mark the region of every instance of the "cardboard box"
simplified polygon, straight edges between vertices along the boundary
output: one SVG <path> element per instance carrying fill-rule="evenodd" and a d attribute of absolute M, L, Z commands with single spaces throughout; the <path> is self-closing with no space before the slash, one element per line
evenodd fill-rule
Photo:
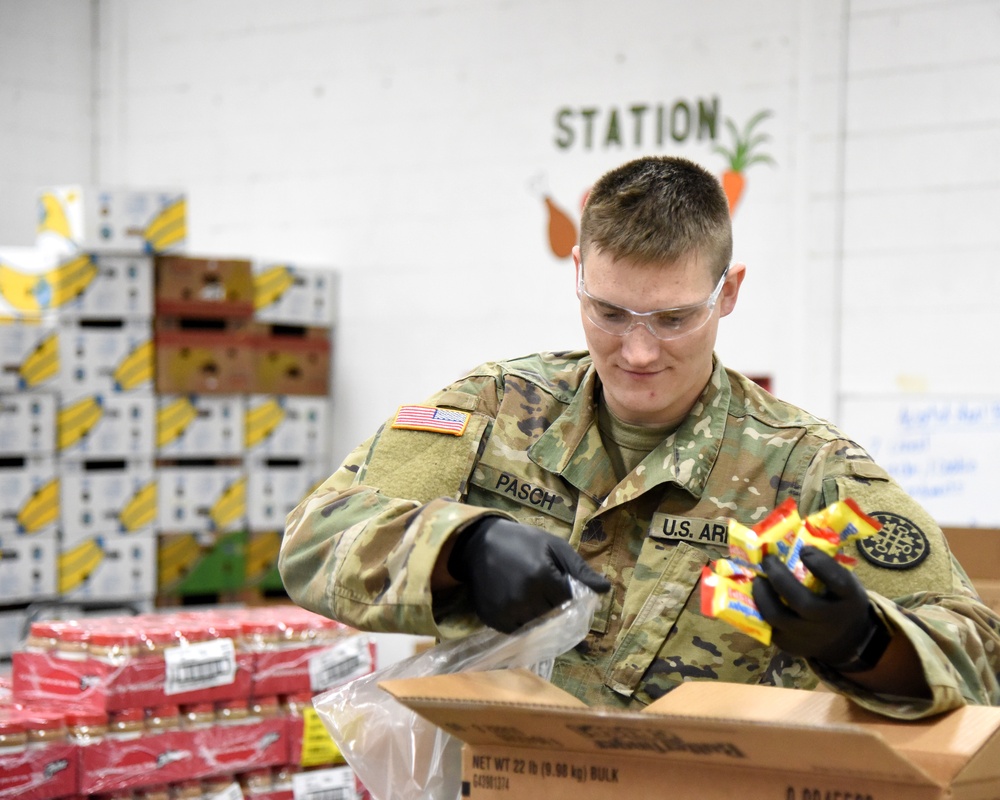
<path fill-rule="evenodd" d="M 56 319 L 48 317 L 31 320 L 17 319 L 0 314 L 0 391 L 50 391 L 54 389 L 60 372 L 59 345 L 59 327 Z"/>
<path fill-rule="evenodd" d="M 247 522 L 251 530 L 270 530 L 283 527 L 287 516 L 305 496 L 329 476 L 329 471 L 324 464 L 294 459 L 277 459 L 252 456 L 246 459 L 247 485 Z"/>
<path fill-rule="evenodd" d="M 131 533 L 111 533 L 82 538 L 74 534 L 72 543 L 62 542 L 58 557 L 58 592 L 66 600 L 113 602 L 154 597 L 156 590 L 156 542 L 154 532 L 147 530 Z"/>
<path fill-rule="evenodd" d="M 320 460 L 326 457 L 329 448 L 330 434 L 330 402 L 328 397 L 319 397 L 284 395 L 251 395 L 246 398 L 244 449 L 248 455 L 263 455 L 271 457 L 304 458 Z"/>
<path fill-rule="evenodd" d="M 254 343 L 248 324 L 238 320 L 197 320 L 157 317 L 155 327 L 156 373 L 156 391 L 161 394 L 245 394 L 253 390 L 255 380 Z"/>
<path fill-rule="evenodd" d="M 70 254 L 80 251 L 114 251 L 131 254 L 160 253 L 183 248 L 187 237 L 185 193 L 175 189 L 112 187 L 67 185 L 41 188 L 38 193 L 39 217 L 36 239 L 37 246 L 62 254 Z"/>
<path fill-rule="evenodd" d="M 944 534 L 952 552 L 967 573 L 984 603 L 995 611 L 1000 612 L 1000 529 L 988 528 L 944 528 Z"/>
<path fill-rule="evenodd" d="M 50 456 L 24 456 L 0 459 L 0 534 L 9 533 L 37 534 L 56 531 L 60 520 L 60 481 L 57 460 Z"/>
<path fill-rule="evenodd" d="M 968 706 L 928 720 L 900 722 L 866 712 L 837 694 L 707 681 L 686 682 L 641 712 L 591 710 L 578 700 L 524 669 L 385 681 L 379 685 L 422 716 L 463 741 L 462 796 L 475 798 L 544 797 L 548 800 L 658 797 L 669 787 L 670 797 L 728 800 L 735 797 L 786 800 L 849 798 L 928 800 L 935 798 L 990 798 L 1000 796 L 1000 708 Z"/>
<path fill-rule="evenodd" d="M 64 545 L 73 545 L 93 536 L 109 533 L 128 533 L 153 530 L 159 513 L 157 476 L 150 458 L 136 458 L 134 459 L 77 461 L 71 460 L 61 462 L 60 501 Z"/>
<path fill-rule="evenodd" d="M 27 632 L 29 612 L 29 605 L 25 605 L 0 611 L 0 658 L 9 659 L 13 653 L 23 645 L 24 638 Z M 4 691 L 0 689 L 0 709 L 4 708 L 4 702 L 9 700 L 9 695 L 5 695 Z M 9 693 L 9 680 L 4 688 Z M 0 792 L 0 797 L 4 796 Z"/>
<path fill-rule="evenodd" d="M 247 319 L 253 316 L 254 302 L 254 286 L 250 260 L 234 258 L 204 258 L 164 254 L 156 259 L 155 274 L 155 308 L 157 314 L 182 317 L 237 318 Z"/>
<path fill-rule="evenodd" d="M 170 594 L 183 596 L 215 594 L 238 591 L 244 587 L 245 579 L 246 531 L 238 531 L 226 533 L 168 533 L 158 535 L 157 561 L 158 565 L 157 590 L 162 595 Z"/>
<path fill-rule="evenodd" d="M 65 299 L 66 282 L 58 280 L 60 261 L 60 254 L 35 247 L 2 247 L 0 251 L 0 316 L 16 319 L 35 319 L 44 316 Z M 86 275 L 75 275 L 82 280 Z"/>
<path fill-rule="evenodd" d="M 159 491 L 158 529 L 165 533 L 194 533 L 225 532 L 246 529 L 247 493 L 247 479 L 242 463 L 219 462 L 208 466 L 179 462 L 171 464 L 160 464 L 158 471 Z"/>
<path fill-rule="evenodd" d="M 102 394 L 84 395 L 74 400 L 61 402 L 57 414 L 58 448 L 60 457 L 67 460 L 96 459 L 152 458 L 155 452 L 154 438 L 156 398 L 150 393 L 129 392 L 124 394 Z"/>
<path fill-rule="evenodd" d="M 15 392 L 13 393 L 0 393 L 0 456 L 51 456 L 55 454 L 56 438 L 56 394 L 44 392 Z"/>
<path fill-rule="evenodd" d="M 255 318 L 260 321 L 296 325 L 309 325 L 331 327 L 336 323 L 338 276 L 331 268 L 325 268 L 262 260 L 256 260 L 252 266 L 253 273 Z"/>
<path fill-rule="evenodd" d="M 330 393 L 331 349 L 330 330 L 326 328 L 256 324 L 254 338 L 254 354 L 255 372 L 253 388 L 254 393 L 326 396 Z"/>
<path fill-rule="evenodd" d="M 153 338 L 151 321 L 147 319 L 108 319 L 104 320 L 60 318 L 59 355 L 60 367 L 56 385 L 64 403 L 92 394 L 107 395 L 122 393 L 151 393 L 153 388 L 154 368 Z"/>
<path fill-rule="evenodd" d="M 131 316 L 147 318 L 152 315 L 152 261 L 149 255 L 101 254 L 79 251 L 66 255 L 40 248 L 0 248 L 0 314 L 26 319 L 49 315 L 101 318 L 117 318 Z"/>
<path fill-rule="evenodd" d="M 147 320 L 153 315 L 153 257 L 149 255 L 110 253 L 93 253 L 88 255 L 96 266 L 94 278 L 77 296 L 60 307 L 60 314 L 92 318 L 133 318 Z"/>
<path fill-rule="evenodd" d="M 219 458 L 240 457 L 243 452 L 245 417 L 244 397 L 240 395 L 219 395 L 178 394 L 157 396 L 156 451 L 161 458 Z"/>
<path fill-rule="evenodd" d="M 58 534 L 53 531 L 33 534 L 0 533 L 0 596 L 4 604 L 27 603 L 55 596 L 57 592 L 57 570 Z"/>
<path fill-rule="evenodd" d="M 277 563 L 282 537 L 282 531 L 277 529 L 266 531 L 252 531 L 248 532 L 245 561 L 245 582 L 248 587 L 252 587 L 265 591 L 284 591 L 284 586 L 278 570 Z"/>

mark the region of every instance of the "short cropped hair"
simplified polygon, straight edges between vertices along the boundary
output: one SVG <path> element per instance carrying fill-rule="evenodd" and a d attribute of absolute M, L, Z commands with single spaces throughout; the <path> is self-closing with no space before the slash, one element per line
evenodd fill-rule
<path fill-rule="evenodd" d="M 604 174 L 592 187 L 582 211 L 580 245 L 583 255 L 595 249 L 616 259 L 627 259 L 650 264 L 674 261 L 695 252 L 707 258 L 716 278 L 720 277 L 732 258 L 732 225 L 727 199 L 718 179 L 699 165 L 683 158 L 668 156 L 651 156 L 635 159 Z"/>

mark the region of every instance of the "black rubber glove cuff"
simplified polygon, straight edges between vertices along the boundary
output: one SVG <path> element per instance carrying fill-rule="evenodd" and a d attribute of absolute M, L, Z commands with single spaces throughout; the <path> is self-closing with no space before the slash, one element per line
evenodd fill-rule
<path fill-rule="evenodd" d="M 871 622 L 871 629 L 858 646 L 854 654 L 848 659 L 836 663 L 820 662 L 838 673 L 845 674 L 869 671 L 877 665 L 886 651 L 893 636 L 875 610 L 870 605 L 869 610 L 869 618 Z"/>

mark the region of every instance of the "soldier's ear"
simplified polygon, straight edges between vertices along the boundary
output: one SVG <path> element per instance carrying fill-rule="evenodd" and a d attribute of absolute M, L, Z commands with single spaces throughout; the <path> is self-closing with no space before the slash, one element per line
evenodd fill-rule
<path fill-rule="evenodd" d="M 746 273 L 746 265 L 741 263 L 735 263 L 731 265 L 721 292 L 719 300 L 720 312 L 720 316 L 725 316 L 731 313 L 734 309 L 736 305 L 740 289 Z"/>

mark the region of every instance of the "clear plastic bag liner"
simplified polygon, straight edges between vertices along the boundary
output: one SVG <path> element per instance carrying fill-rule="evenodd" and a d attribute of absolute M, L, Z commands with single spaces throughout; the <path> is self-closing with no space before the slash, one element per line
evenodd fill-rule
<path fill-rule="evenodd" d="M 463 638 L 442 643 L 426 651 L 318 695 L 313 700 L 314 707 L 346 759 L 375 800 L 457 800 L 461 782 L 461 742 L 419 716 L 377 686 L 384 680 L 520 667 L 529 668 L 549 680 L 555 658 L 585 639 L 599 603 L 597 594 L 571 577 L 572 599 L 508 635 L 487 628 Z"/>

